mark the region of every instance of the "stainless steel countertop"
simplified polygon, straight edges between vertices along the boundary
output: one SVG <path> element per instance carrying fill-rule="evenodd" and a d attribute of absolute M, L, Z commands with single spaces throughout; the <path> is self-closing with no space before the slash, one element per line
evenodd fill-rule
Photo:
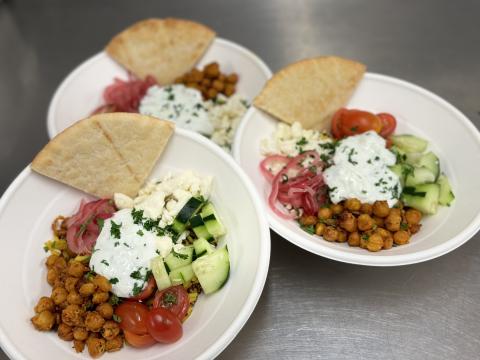
<path fill-rule="evenodd" d="M 480 123 L 480 1 L 429 0 L 407 1 L 390 0 L 246 1 L 205 0 L 201 1 L 53 0 L 33 1 L 5 0 L 0 5 L 0 187 L 2 192 L 47 140 L 45 121 L 48 103 L 59 82 L 79 63 L 99 50 L 119 30 L 142 18 L 171 16 L 189 18 L 208 24 L 223 37 L 244 45 L 262 57 L 273 71 L 292 61 L 321 54 L 335 54 L 359 60 L 368 65 L 369 71 L 387 74 L 413 82 L 440 95 L 464 112 L 478 127 Z M 421 264 L 394 268 L 373 268 L 343 264 L 307 253 L 272 233 L 272 255 L 268 279 L 258 306 L 244 328 L 219 358 L 226 359 L 475 359 L 480 357 L 480 235 L 476 236 L 459 249 L 438 259 Z"/>

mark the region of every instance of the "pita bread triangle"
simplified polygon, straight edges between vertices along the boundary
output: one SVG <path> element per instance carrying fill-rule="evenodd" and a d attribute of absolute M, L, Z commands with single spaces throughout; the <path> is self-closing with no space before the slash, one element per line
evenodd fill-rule
<path fill-rule="evenodd" d="M 147 178 L 164 149 L 174 129 L 174 123 L 139 114 L 125 113 L 105 113 L 92 116 L 86 119 L 79 121 L 56 136 L 39 152 L 32 162 L 31 167 L 34 171 L 91 194 L 102 198 L 109 197 L 118 192 L 131 196 L 135 196 Z"/>
<path fill-rule="evenodd" d="M 137 22 L 114 37 L 106 47 L 106 51 L 111 57 L 138 77 L 144 79 L 147 75 L 151 75 L 162 85 L 173 83 L 175 79 L 190 71 L 203 55 L 215 37 L 215 32 L 206 26 L 192 21 L 172 18 L 165 19 L 149 19 Z"/>
<path fill-rule="evenodd" d="M 299 61 L 284 68 L 278 72 L 269 80 L 260 93 L 254 100 L 254 105 L 260 109 L 280 120 L 290 124 L 299 121 L 304 128 L 310 129 L 325 130 L 329 128 L 331 118 L 335 112 L 346 104 L 363 76 L 366 68 L 363 64 L 343 58 L 331 56 L 325 56 Z"/>

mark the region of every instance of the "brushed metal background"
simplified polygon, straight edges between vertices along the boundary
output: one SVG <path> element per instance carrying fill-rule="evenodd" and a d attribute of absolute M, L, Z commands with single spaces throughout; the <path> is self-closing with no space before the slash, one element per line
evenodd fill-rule
<path fill-rule="evenodd" d="M 48 103 L 60 81 L 79 63 L 101 49 L 112 35 L 137 20 L 152 16 L 161 17 L 172 16 L 189 18 L 208 24 L 223 37 L 245 45 L 264 59 L 273 71 L 292 61 L 321 54 L 334 54 L 356 59 L 368 65 L 369 71 L 387 74 L 413 82 L 438 94 L 463 111 L 478 127 L 480 123 L 480 1 L 399 0 L 340 0 L 298 1 L 252 0 L 236 1 L 206 0 L 202 1 L 52 0 L 34 1 L 5 0 L 0 3 L 0 186 L 1 193 L 47 140 L 45 121 Z M 342 264 L 309 254 L 272 233 L 272 255 L 269 276 L 258 307 L 239 335 L 221 355 L 219 359 L 480 359 L 480 235 L 452 253 L 424 264 L 393 268 L 372 268 Z M 1 352 L 0 359 L 7 359 Z"/>

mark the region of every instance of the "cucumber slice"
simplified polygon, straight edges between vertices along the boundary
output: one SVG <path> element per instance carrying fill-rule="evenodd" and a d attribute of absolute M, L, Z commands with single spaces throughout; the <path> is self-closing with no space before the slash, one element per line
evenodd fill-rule
<path fill-rule="evenodd" d="M 190 219 L 190 224 L 193 230 L 198 238 L 203 238 L 208 240 L 212 239 L 212 235 L 209 233 L 201 216 L 201 215 L 197 214 Z"/>
<path fill-rule="evenodd" d="M 193 250 L 194 252 L 193 246 L 185 246 L 177 252 L 173 250 L 165 259 L 165 263 L 168 267 L 171 272 L 176 269 L 192 263 L 193 257 Z"/>
<path fill-rule="evenodd" d="M 406 152 L 394 145 L 389 149 L 396 155 L 397 161 L 395 162 L 400 163 L 401 163 L 405 161 L 406 159 Z"/>
<path fill-rule="evenodd" d="M 204 238 L 199 238 L 193 242 L 193 244 L 195 252 L 197 258 L 203 255 L 212 253 L 216 250 L 215 249 L 214 245 L 210 244 L 209 241 Z"/>
<path fill-rule="evenodd" d="M 431 183 L 435 182 L 436 177 L 433 172 L 429 169 L 425 167 L 414 167 L 412 172 L 407 176 L 405 182 L 406 186 L 415 186 L 415 185 L 427 183 Z"/>
<path fill-rule="evenodd" d="M 403 202 L 408 206 L 412 207 L 420 211 L 425 214 L 435 214 L 437 211 L 439 199 L 440 191 L 440 186 L 437 184 L 419 184 L 419 185 L 408 187 L 408 186 L 403 189 L 402 198 Z"/>
<path fill-rule="evenodd" d="M 159 290 L 162 290 L 171 286 L 172 286 L 172 284 L 164 263 L 163 258 L 159 256 L 154 258 L 151 261 L 151 266 L 152 272 Z"/>
<path fill-rule="evenodd" d="M 447 177 L 443 174 L 438 177 L 437 183 L 440 187 L 439 204 L 442 205 L 446 206 L 450 206 L 453 201 L 455 198 L 449 181 Z"/>
<path fill-rule="evenodd" d="M 404 186 L 405 180 L 405 175 L 403 169 L 403 165 L 401 164 L 396 164 L 392 166 L 391 165 L 390 170 L 399 177 L 402 187 Z"/>
<path fill-rule="evenodd" d="M 177 215 L 174 220 L 172 227 L 174 231 L 178 234 L 182 233 L 185 229 L 187 224 L 191 217 L 195 215 L 202 205 L 204 200 L 195 197 L 191 197 L 182 208 Z"/>
<path fill-rule="evenodd" d="M 405 157 L 404 162 L 408 164 L 416 166 L 418 162 L 418 160 L 424 155 L 420 153 L 409 153 L 405 155 Z"/>
<path fill-rule="evenodd" d="M 434 153 L 430 152 L 429 152 L 425 154 L 424 154 L 417 160 L 417 164 L 418 166 L 422 166 L 428 169 L 433 173 L 436 181 L 440 173 L 440 163 L 438 158 Z"/>
<path fill-rule="evenodd" d="M 171 280 L 172 285 L 180 285 L 178 284 L 188 285 L 194 277 L 195 275 L 191 264 L 184 266 L 176 269 L 170 272 L 169 276 L 170 282 Z"/>
<path fill-rule="evenodd" d="M 407 153 L 421 153 L 425 151 L 428 145 L 427 141 L 418 137 L 411 135 L 398 135 L 396 136 L 392 136 L 392 141 L 395 146 Z"/>
<path fill-rule="evenodd" d="M 217 237 L 224 235 L 226 232 L 225 228 L 219 219 L 219 218 L 212 203 L 208 202 L 201 211 L 201 215 L 204 222 L 207 230 L 212 236 Z"/>
<path fill-rule="evenodd" d="M 192 264 L 192 268 L 204 291 L 207 294 L 213 293 L 222 287 L 228 279 L 230 267 L 228 251 L 225 245 L 225 247 L 216 250 L 212 253 L 201 257 L 195 260 Z"/>

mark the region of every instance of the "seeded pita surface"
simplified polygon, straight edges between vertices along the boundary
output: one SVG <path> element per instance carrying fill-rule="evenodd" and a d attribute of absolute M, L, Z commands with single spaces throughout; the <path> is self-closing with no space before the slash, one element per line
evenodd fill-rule
<path fill-rule="evenodd" d="M 32 162 L 31 167 L 34 171 L 101 198 L 110 197 L 117 192 L 123 193 L 130 196 L 135 196 L 145 181 L 164 149 L 174 129 L 173 123 L 144 115 L 127 113 L 110 113 L 95 115 L 86 119 L 79 121 L 56 136 L 40 151 Z"/>
<path fill-rule="evenodd" d="M 173 83 L 175 79 L 191 70 L 203 55 L 215 37 L 215 32 L 206 26 L 192 21 L 172 18 L 165 19 L 148 19 L 136 23 L 114 37 L 106 47 L 107 53 L 116 61 L 140 78 L 144 78 L 148 75 L 154 76 L 160 85 Z"/>
<path fill-rule="evenodd" d="M 325 130 L 329 128 L 332 115 L 340 108 L 346 104 L 363 76 L 366 68 L 363 64 L 343 58 L 331 56 L 327 56 L 304 60 L 290 65 L 277 72 L 267 83 L 260 93 L 254 100 L 255 106 L 282 121 L 291 124 L 298 120 L 304 128 L 311 129 Z"/>

